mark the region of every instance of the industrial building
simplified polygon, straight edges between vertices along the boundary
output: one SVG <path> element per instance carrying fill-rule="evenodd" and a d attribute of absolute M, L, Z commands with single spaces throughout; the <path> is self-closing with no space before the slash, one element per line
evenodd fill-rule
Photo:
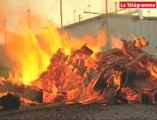
<path fill-rule="evenodd" d="M 87 34 L 90 34 L 96 36 L 99 32 L 101 30 L 104 28 L 107 28 L 108 38 L 107 49 L 111 48 L 112 47 L 111 42 L 111 36 L 127 39 L 133 36 L 134 35 L 137 37 L 142 36 L 148 40 L 149 41 L 149 45 L 145 50 L 150 53 L 155 54 L 157 50 L 157 17 L 145 17 L 141 19 L 140 18 L 139 16 L 130 15 L 126 14 L 104 14 L 99 16 L 72 24 L 64 27 L 68 32 L 71 35 L 75 37 L 82 37 Z"/>

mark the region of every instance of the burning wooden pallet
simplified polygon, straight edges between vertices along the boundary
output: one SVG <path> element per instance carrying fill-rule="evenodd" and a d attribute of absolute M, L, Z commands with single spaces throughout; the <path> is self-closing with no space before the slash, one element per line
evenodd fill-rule
<path fill-rule="evenodd" d="M 38 79 L 31 83 L 34 86 L 36 86 L 36 88 L 25 86 L 18 86 L 14 84 L 5 81 L 1 86 L 0 91 L 3 92 L 12 92 L 15 94 L 28 99 L 32 101 L 43 102 L 52 102 L 75 103 L 80 103 L 103 102 L 110 104 L 123 103 L 138 102 L 142 100 L 142 103 L 157 103 L 157 81 L 156 83 L 157 75 L 157 71 L 156 67 L 157 63 L 157 59 L 153 57 L 141 49 L 148 45 L 148 43 L 144 38 L 137 39 L 128 41 L 124 40 L 120 40 L 120 45 L 116 48 L 111 49 L 107 51 L 98 52 L 95 57 L 91 57 L 93 51 L 84 44 L 80 49 L 72 52 L 70 56 L 68 56 L 60 49 L 53 56 L 50 61 L 50 65 L 48 66 L 47 70 L 40 75 Z"/>
<path fill-rule="evenodd" d="M 127 41 L 125 40 L 120 40 L 121 48 L 114 48 L 110 50 L 97 53 L 97 57 L 94 60 L 90 57 L 93 52 L 85 45 L 81 48 L 73 52 L 70 56 L 66 56 L 60 48 L 57 53 L 51 58 L 50 64 L 47 71 L 42 74 L 36 82 L 42 83 L 42 88 L 46 91 L 51 94 L 53 93 L 53 96 L 51 96 L 51 101 L 55 101 L 59 99 L 66 103 L 69 102 L 79 102 L 83 103 L 88 102 L 93 102 L 91 101 L 97 102 L 102 100 L 109 104 L 114 104 L 119 100 L 126 103 L 133 101 L 139 101 L 142 94 L 146 88 L 150 90 L 154 89 L 155 90 L 157 86 L 155 79 L 156 70 L 154 68 L 157 62 L 152 56 L 143 51 L 142 48 L 146 47 L 149 43 L 143 38 L 139 38 L 139 39 Z M 127 94 L 128 91 L 124 91 L 124 88 L 128 88 L 127 87 L 133 90 L 133 92 Z M 135 95 L 130 96 L 134 93 Z M 56 93 L 53 91 L 56 90 Z"/>

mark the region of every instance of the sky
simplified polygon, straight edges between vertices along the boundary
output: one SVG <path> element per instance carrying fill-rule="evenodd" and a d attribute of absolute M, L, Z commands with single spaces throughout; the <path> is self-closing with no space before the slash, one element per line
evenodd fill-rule
<path fill-rule="evenodd" d="M 58 26 L 60 26 L 60 0 L 0 0 L 0 8 L 3 10 L 0 10 L 0 26 L 4 25 L 3 24 L 3 19 L 6 19 L 7 21 L 8 26 L 16 27 L 17 23 L 18 25 L 22 19 L 26 19 L 28 18 L 28 14 L 27 10 L 29 9 L 31 10 L 30 14 L 35 14 L 41 17 L 48 19 L 54 23 Z M 62 0 L 63 8 L 63 25 L 67 25 L 76 22 L 78 22 L 79 18 L 78 16 L 81 15 L 82 19 L 88 19 L 89 17 L 93 17 L 96 15 L 90 14 L 84 14 L 84 11 L 89 11 L 89 4 L 90 6 L 90 10 L 91 12 L 104 13 L 105 11 L 105 0 Z M 114 2 L 118 2 L 122 0 L 108 0 L 108 11 L 111 12 L 115 10 L 115 7 Z M 157 15 L 157 9 L 150 9 L 150 14 L 147 13 L 148 9 L 146 9 L 144 10 L 145 16 L 151 15 L 149 16 L 153 16 Z M 143 0 L 137 0 L 140 1 L 145 1 Z M 153 1 L 151 0 L 145 0 L 148 1 Z M 75 14 L 74 16 L 74 11 L 76 11 Z M 138 1 L 136 0 L 131 0 L 134 1 Z M 128 0 L 124 0 L 122 1 L 126 1 Z"/>

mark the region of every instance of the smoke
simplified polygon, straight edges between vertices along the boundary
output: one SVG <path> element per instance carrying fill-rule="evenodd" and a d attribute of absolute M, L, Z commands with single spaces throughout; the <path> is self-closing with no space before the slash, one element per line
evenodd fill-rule
<path fill-rule="evenodd" d="M 43 9 L 46 7 L 48 7 L 48 4 L 47 6 L 49 0 L 15 0 L 0 0 L 0 44 L 4 44 L 5 38 L 5 30 L 8 31 L 13 31 L 17 32 L 22 30 L 23 25 L 26 23 L 28 23 L 28 9 L 32 9 L 31 10 L 30 16 L 32 25 L 31 27 L 32 29 L 38 26 L 39 27 L 40 27 L 41 19 L 45 17 L 42 15 L 46 14 L 47 9 Z M 6 26 L 4 31 L 4 19 Z M 7 35 L 8 37 L 8 32 Z"/>
<path fill-rule="evenodd" d="M 50 0 L 43 0 L 45 1 L 41 0 L 0 0 L 0 27 L 3 27 L 3 21 L 5 18 L 6 22 L 7 26 L 6 26 L 8 29 L 13 28 L 18 28 L 21 23 L 21 21 L 27 21 L 28 19 L 28 9 L 32 10 L 31 11 L 30 15 L 31 14 L 32 16 L 30 17 L 35 16 L 40 16 L 42 18 L 46 18 L 46 12 L 48 12 L 48 9 L 44 9 L 49 7 L 49 5 L 48 5 Z M 32 19 L 34 19 L 33 17 Z"/>

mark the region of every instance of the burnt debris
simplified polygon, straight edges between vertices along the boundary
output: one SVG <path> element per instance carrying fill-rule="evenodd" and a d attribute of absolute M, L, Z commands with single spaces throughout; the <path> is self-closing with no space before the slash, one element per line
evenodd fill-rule
<path fill-rule="evenodd" d="M 32 82 L 32 85 L 36 85 L 36 87 L 21 85 L 17 85 L 7 81 L 3 81 L 3 84 L 0 85 L 0 92 L 9 92 L 32 101 L 35 101 L 39 103 L 45 102 L 80 103 L 89 103 L 93 102 L 102 101 L 107 104 L 124 104 L 136 102 L 140 102 L 140 100 L 142 104 L 157 104 L 157 81 L 156 83 L 157 75 L 157 59 L 153 57 L 141 49 L 149 45 L 145 38 L 141 38 L 137 39 L 128 41 L 124 40 L 120 40 L 121 44 L 121 47 L 114 48 L 107 51 L 102 51 L 96 54 L 94 60 L 91 56 L 94 52 L 84 44 L 79 50 L 72 51 L 71 55 L 66 55 L 61 48 L 56 52 L 50 60 L 50 64 L 45 72 L 42 73 L 36 81 Z M 3 98 L 1 102 L 6 110 L 11 107 L 4 104 L 8 103 L 10 105 L 7 101 L 9 96 L 9 99 L 14 99 L 18 103 L 18 99 L 15 99 L 13 95 L 8 95 Z M 44 99 L 43 97 L 45 92 L 48 99 Z M 39 84 L 41 89 L 37 89 Z M 15 106 L 10 108 L 16 108 Z"/>
<path fill-rule="evenodd" d="M 7 95 L 0 97 L 0 104 L 3 108 L 3 110 L 10 110 L 19 109 L 21 105 L 20 97 L 17 96 L 9 93 Z"/>
<path fill-rule="evenodd" d="M 43 91 L 40 89 L 36 87 L 34 87 L 23 85 L 18 85 L 9 81 L 2 81 L 2 84 L 0 84 L 0 92 L 3 93 L 7 92 L 14 93 L 14 94 L 19 96 L 30 100 L 33 101 L 40 103 L 44 102 L 43 101 Z"/>

